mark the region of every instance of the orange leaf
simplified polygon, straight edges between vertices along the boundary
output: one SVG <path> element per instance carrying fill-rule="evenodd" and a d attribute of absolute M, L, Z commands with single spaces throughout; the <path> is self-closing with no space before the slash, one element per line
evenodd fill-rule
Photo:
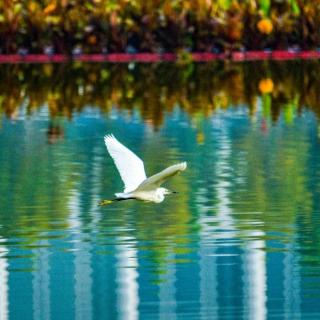
<path fill-rule="evenodd" d="M 264 34 L 270 34 L 273 30 L 273 25 L 270 19 L 264 18 L 265 19 L 261 19 L 257 24 L 257 26 L 260 32 Z"/>
<path fill-rule="evenodd" d="M 44 14 L 49 14 L 53 12 L 56 8 L 56 4 L 57 3 L 53 2 L 49 4 L 48 5 L 44 10 L 44 12 L 43 10 Z"/>

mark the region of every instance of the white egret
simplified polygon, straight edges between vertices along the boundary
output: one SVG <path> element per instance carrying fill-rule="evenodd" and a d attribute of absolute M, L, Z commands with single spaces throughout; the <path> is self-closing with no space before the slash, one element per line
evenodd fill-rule
<path fill-rule="evenodd" d="M 106 205 L 115 201 L 119 201 L 133 199 L 158 203 L 162 202 L 167 194 L 176 193 L 160 186 L 169 178 L 186 169 L 187 165 L 186 162 L 184 162 L 171 166 L 160 172 L 148 178 L 146 176 L 143 161 L 136 155 L 121 143 L 112 135 L 106 135 L 104 139 L 107 149 L 117 168 L 124 184 L 124 192 L 120 193 L 115 193 L 116 198 L 111 200 L 102 200 L 99 205 Z"/>

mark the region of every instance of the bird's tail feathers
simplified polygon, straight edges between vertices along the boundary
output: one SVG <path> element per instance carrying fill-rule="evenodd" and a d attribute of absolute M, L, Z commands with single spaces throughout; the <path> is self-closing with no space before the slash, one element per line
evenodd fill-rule
<path fill-rule="evenodd" d="M 126 198 L 131 198 L 131 195 L 124 192 L 125 193 L 115 193 L 115 195 L 117 198 L 128 199 Z"/>

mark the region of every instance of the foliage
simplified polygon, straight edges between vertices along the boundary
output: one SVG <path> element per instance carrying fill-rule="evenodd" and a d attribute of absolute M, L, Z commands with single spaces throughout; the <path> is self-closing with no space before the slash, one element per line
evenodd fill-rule
<path fill-rule="evenodd" d="M 18 0 L 0 0 L 0 49 L 2 53 L 51 53 L 55 52 L 72 54 L 106 52 L 173 52 L 183 49 L 195 51 L 214 51 L 242 49 L 287 48 L 291 46 L 303 48 L 317 48 L 320 43 L 320 0 L 281 0 L 277 1 L 265 0 L 157 0 L 89 0 L 44 0 L 40 1 Z"/>

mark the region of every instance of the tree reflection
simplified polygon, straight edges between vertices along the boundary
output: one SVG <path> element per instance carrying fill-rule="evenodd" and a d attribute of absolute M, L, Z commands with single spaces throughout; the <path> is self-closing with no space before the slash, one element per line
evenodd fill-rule
<path fill-rule="evenodd" d="M 137 111 L 145 121 L 156 129 L 162 126 L 165 112 L 171 112 L 178 105 L 193 118 L 200 112 L 207 117 L 219 109 L 225 109 L 231 106 L 246 106 L 252 118 L 257 113 L 257 99 L 262 98 L 265 118 L 273 122 L 277 121 L 282 114 L 288 123 L 304 108 L 308 108 L 319 116 L 319 80 L 317 76 L 320 66 L 319 61 L 261 62 L 231 63 L 219 61 L 207 64 L 172 64 L 168 63 L 154 64 L 92 64 L 76 62 L 70 64 L 14 65 L 4 65 L 0 67 L 1 112 L 10 118 L 15 118 L 21 106 L 25 106 L 28 114 L 40 108 L 44 105 L 48 106 L 52 118 L 60 116 L 71 119 L 72 115 L 88 106 L 92 106 L 107 114 L 113 107 L 119 110 Z"/>

